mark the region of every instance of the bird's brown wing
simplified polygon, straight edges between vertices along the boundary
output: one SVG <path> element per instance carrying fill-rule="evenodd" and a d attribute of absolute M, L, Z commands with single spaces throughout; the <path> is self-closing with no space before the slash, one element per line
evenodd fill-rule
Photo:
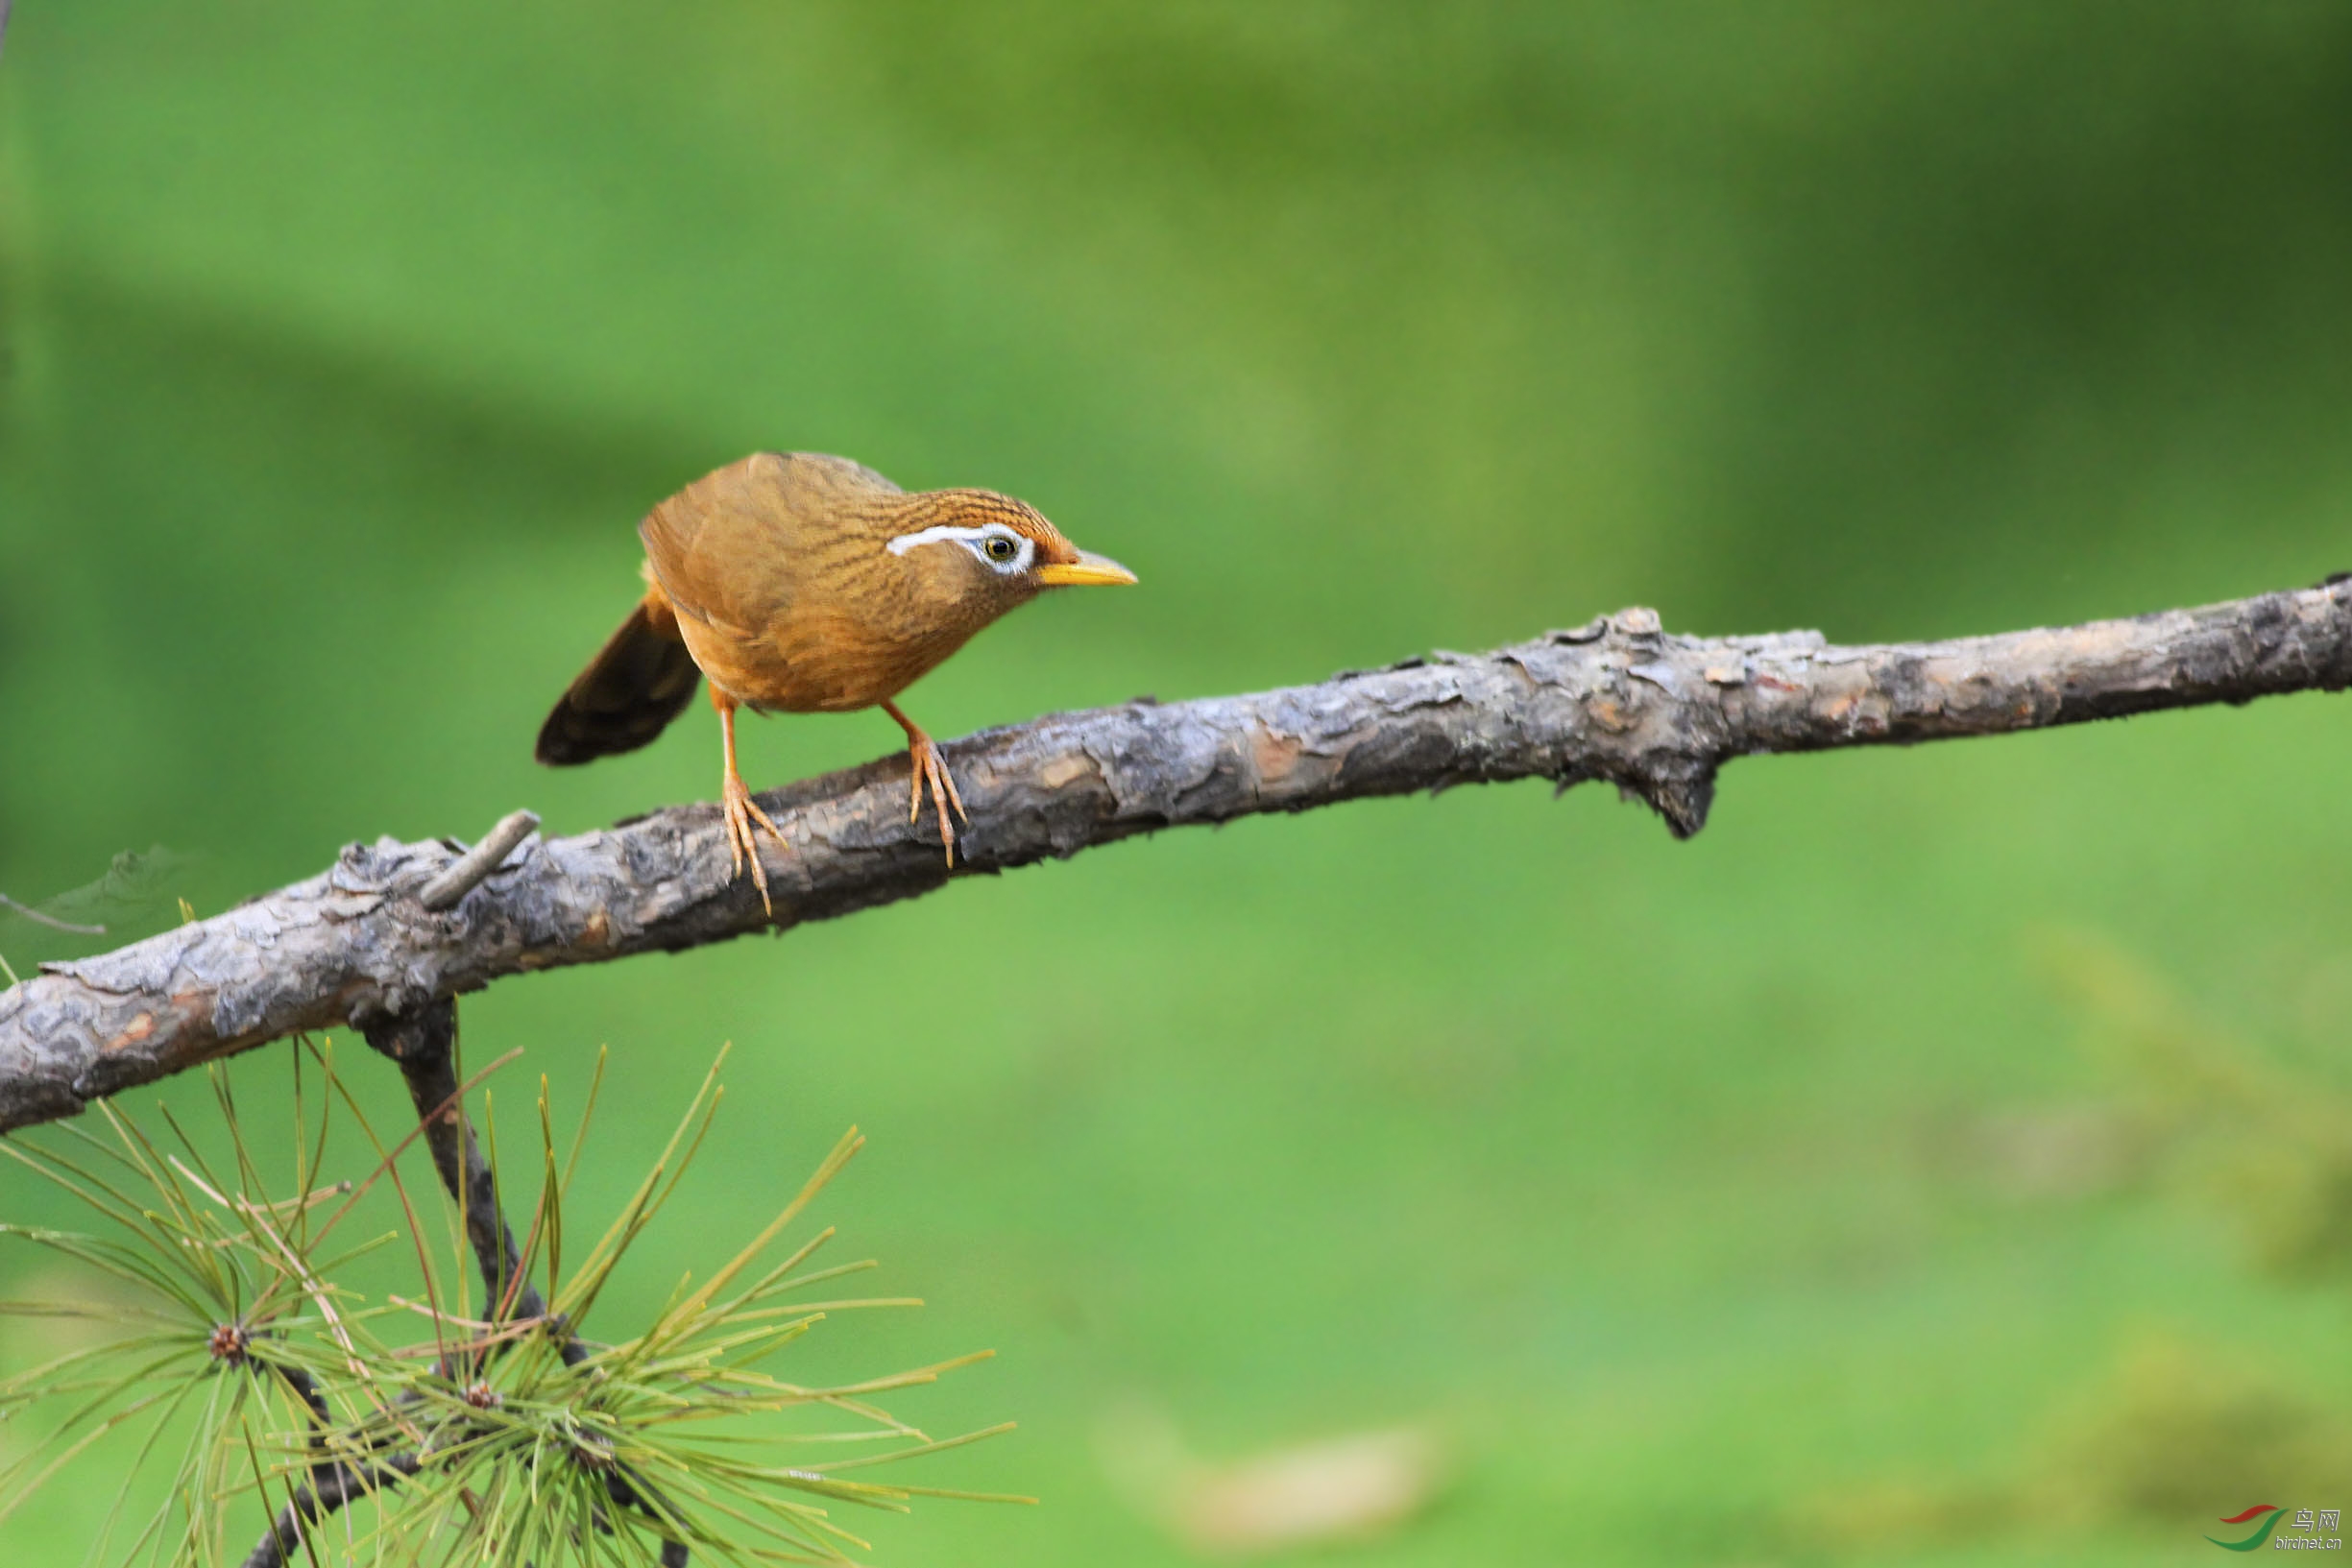
<path fill-rule="evenodd" d="M 863 521 L 877 513 L 877 503 L 902 494 L 890 480 L 847 459 L 820 454 L 763 452 L 719 469 L 659 504 L 639 527 L 652 575 L 678 613 L 727 636 L 759 639 L 785 620 L 831 556 L 871 531 Z"/>

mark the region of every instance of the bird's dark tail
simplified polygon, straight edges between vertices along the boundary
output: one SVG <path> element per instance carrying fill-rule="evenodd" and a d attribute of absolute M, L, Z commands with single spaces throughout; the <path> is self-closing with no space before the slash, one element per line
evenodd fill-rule
<path fill-rule="evenodd" d="M 546 718 L 536 742 L 535 759 L 544 765 L 570 765 L 638 749 L 655 738 L 690 702 L 701 674 L 679 635 L 674 612 L 657 588 L 651 591 L 573 682 Z"/>

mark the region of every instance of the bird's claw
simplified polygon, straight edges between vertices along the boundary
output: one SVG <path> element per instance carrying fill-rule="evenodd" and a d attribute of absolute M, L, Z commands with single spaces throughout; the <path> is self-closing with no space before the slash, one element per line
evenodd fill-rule
<path fill-rule="evenodd" d="M 761 808 L 740 778 L 731 772 L 723 781 L 722 807 L 731 858 L 731 877 L 740 876 L 747 862 L 765 913 L 772 919 L 773 911 L 765 871 L 760 858 L 754 834 L 754 822 L 765 829 L 783 850 L 789 852 L 789 845 L 779 826 Z"/>
<path fill-rule="evenodd" d="M 909 825 L 919 821 L 927 781 L 938 818 L 940 837 L 948 867 L 955 865 L 955 833 L 948 815 L 951 803 L 957 817 L 968 824 L 969 820 L 951 772 L 947 769 L 935 744 L 918 731 L 909 739 L 910 778 Z"/>

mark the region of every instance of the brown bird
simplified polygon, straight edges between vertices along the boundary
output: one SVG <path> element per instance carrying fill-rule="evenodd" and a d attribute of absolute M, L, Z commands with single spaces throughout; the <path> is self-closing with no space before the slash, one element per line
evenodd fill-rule
<path fill-rule="evenodd" d="M 970 488 L 909 494 L 879 473 L 839 456 L 759 452 L 712 472 L 658 505 L 640 525 L 647 589 L 642 601 L 555 705 L 537 737 L 536 760 L 549 765 L 572 765 L 644 746 L 685 709 L 700 674 L 720 718 L 724 755 L 722 803 L 734 871 L 748 863 L 764 906 L 773 911 L 752 831 L 755 821 L 788 850 L 783 832 L 751 798 L 736 765 L 734 716 L 739 705 L 762 712 L 844 712 L 879 706 L 906 731 L 910 763 L 909 822 L 917 820 L 928 784 L 951 867 L 956 838 L 947 812 L 966 813 L 934 742 L 891 700 L 996 618 L 1052 587 L 1135 583 L 1134 575 L 1113 561 L 1076 548 L 1036 510 L 1010 496 Z"/>

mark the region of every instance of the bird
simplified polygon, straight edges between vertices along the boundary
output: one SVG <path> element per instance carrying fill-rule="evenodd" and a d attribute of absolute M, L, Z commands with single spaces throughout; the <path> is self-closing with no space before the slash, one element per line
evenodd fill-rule
<path fill-rule="evenodd" d="M 786 834 L 750 796 L 737 765 L 736 711 L 804 712 L 881 709 L 905 731 L 910 768 L 909 823 L 918 822 L 928 785 L 949 868 L 955 865 L 956 834 L 948 813 L 969 820 L 937 745 L 893 700 L 1000 616 L 1051 588 L 1135 584 L 1136 575 L 1111 559 L 1077 548 L 1031 505 L 981 488 L 909 492 L 847 457 L 760 451 L 712 471 L 655 506 L 642 523 L 643 597 L 555 703 L 536 738 L 536 760 L 551 766 L 574 765 L 645 746 L 685 710 L 702 680 L 720 723 L 723 756 L 721 801 L 733 879 L 748 867 L 765 911 L 774 911 L 753 832 L 756 823 L 788 853 Z"/>

